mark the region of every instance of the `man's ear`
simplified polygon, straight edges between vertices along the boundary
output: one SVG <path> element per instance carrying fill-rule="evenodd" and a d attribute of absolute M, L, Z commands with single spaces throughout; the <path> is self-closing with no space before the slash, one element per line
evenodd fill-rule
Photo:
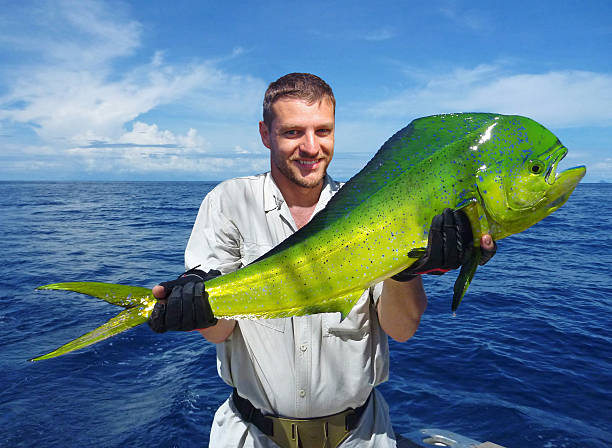
<path fill-rule="evenodd" d="M 264 121 L 260 121 L 259 124 L 259 130 L 262 142 L 267 148 L 270 148 L 270 131 L 267 125 Z"/>

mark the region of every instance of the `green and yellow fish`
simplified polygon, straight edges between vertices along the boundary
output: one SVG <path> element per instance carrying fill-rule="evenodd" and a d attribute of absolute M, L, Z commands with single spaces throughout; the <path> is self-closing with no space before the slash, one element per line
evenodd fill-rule
<path fill-rule="evenodd" d="M 433 217 L 447 208 L 466 210 L 473 227 L 475 246 L 471 257 L 462 268 L 455 286 L 452 309 L 456 310 L 477 268 L 480 255 L 478 236 L 488 232 L 497 240 L 525 230 L 562 206 L 585 174 L 587 168 L 580 166 L 558 173 L 557 165 L 568 151 L 550 131 L 529 118 L 488 113 L 462 113 L 426 117 L 415 120 L 388 140 L 366 166 L 346 184 L 308 224 L 261 258 L 241 269 L 205 282 L 214 316 L 239 319 L 274 318 L 328 312 L 348 313 L 366 288 L 403 270 L 420 257 L 427 244 L 428 232 Z M 95 343 L 147 321 L 155 302 L 149 288 L 90 282 L 48 284 L 39 288 L 74 291 L 99 298 L 127 309 L 100 327 L 35 360 L 52 358 Z"/>

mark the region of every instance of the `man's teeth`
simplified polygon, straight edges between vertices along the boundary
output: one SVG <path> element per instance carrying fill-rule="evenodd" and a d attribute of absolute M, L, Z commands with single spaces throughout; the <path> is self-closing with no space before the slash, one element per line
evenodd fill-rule
<path fill-rule="evenodd" d="M 298 160 L 298 163 L 305 165 L 312 165 L 316 163 L 317 162 L 316 160 L 312 161 L 310 161 Z"/>

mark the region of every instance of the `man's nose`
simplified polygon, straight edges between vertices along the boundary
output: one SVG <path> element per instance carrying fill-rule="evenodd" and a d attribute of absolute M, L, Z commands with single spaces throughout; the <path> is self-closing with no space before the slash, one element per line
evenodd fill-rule
<path fill-rule="evenodd" d="M 313 157 L 317 155 L 319 151 L 318 142 L 317 144 L 316 136 L 314 132 L 306 132 L 300 146 L 300 155 L 308 157 Z"/>

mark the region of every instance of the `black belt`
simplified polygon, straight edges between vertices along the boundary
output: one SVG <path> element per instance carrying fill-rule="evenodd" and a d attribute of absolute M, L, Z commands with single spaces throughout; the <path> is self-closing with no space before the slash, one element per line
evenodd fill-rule
<path fill-rule="evenodd" d="M 237 390 L 234 388 L 232 395 L 232 399 L 242 419 L 247 422 L 254 424 L 261 432 L 268 436 L 273 436 L 274 432 L 273 419 L 263 414 L 259 409 L 255 408 L 249 400 L 238 395 Z M 362 405 L 348 413 L 345 420 L 346 430 L 350 431 L 356 428 L 367 405 L 370 397 L 367 398 L 363 405 Z"/>

